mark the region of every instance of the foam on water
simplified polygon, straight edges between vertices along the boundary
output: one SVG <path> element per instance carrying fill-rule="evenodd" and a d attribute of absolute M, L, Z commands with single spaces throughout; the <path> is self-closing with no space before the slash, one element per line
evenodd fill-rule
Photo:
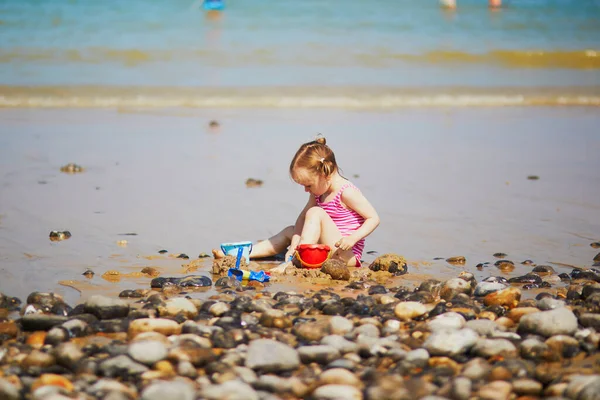
<path fill-rule="evenodd" d="M 249 88 L 243 89 L 209 88 L 87 87 L 15 87 L 5 86 L 0 88 L 0 107 L 11 108 L 184 108 L 331 108 L 358 109 L 392 109 L 410 107 L 488 107 L 515 106 L 600 106 L 600 87 L 576 88 L 530 88 L 441 88 L 427 89 L 344 87 L 316 88 Z"/>

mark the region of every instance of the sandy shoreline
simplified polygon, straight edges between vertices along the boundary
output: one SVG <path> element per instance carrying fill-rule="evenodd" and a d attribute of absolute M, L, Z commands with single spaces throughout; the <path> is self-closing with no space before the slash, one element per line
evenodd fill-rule
<path fill-rule="evenodd" d="M 171 257 L 153 260 L 144 259 L 165 248 L 172 254 L 186 253 L 192 258 L 224 241 L 251 240 L 266 237 L 292 221 L 305 200 L 303 191 L 287 177 L 287 165 L 298 145 L 320 132 L 326 135 L 346 176 L 353 179 L 378 209 L 383 225 L 367 240 L 366 251 L 395 252 L 420 265 L 409 272 L 445 278 L 456 276 L 464 268 L 480 278 L 492 275 L 516 276 L 528 270 L 518 263 L 528 258 L 539 264 L 560 263 L 582 267 L 590 266 L 597 251 L 588 244 L 600 238 L 600 159 L 599 121 L 595 108 L 498 108 L 490 109 L 410 109 L 391 112 L 351 112 L 339 110 L 165 110 L 161 112 L 119 112 L 108 110 L 0 110 L 0 293 L 24 298 L 34 290 L 62 293 L 71 304 L 79 301 L 92 292 L 116 293 L 133 285 L 146 286 L 149 280 L 109 282 L 100 277 L 108 270 L 132 271 L 154 264 L 166 275 L 182 274 L 182 260 Z M 518 267 L 508 275 L 491 266 L 478 272 L 476 264 L 495 260 L 492 254 L 503 251 Z M 47 239 L 50 230 L 71 230 L 73 238 L 54 244 Z M 71 161 L 85 166 L 86 172 L 75 175 L 62 174 L 59 167 Z M 456 267 L 434 257 L 466 256 L 466 266 Z M 58 283 L 67 279 L 85 283 L 83 295 Z M 247 189 L 243 183 L 250 177 L 265 180 L 263 188 Z M 206 127 L 211 118 L 223 123 L 219 133 L 210 133 Z M 90 282 L 80 275 L 89 267 L 97 274 Z M 557 272 L 569 272 L 572 268 L 553 264 Z M 115 242 L 128 239 L 128 247 L 119 247 Z M 208 273 L 212 260 L 206 259 L 206 270 L 197 273 Z M 538 175 L 540 180 L 528 180 L 527 175 Z M 366 255 L 365 260 L 371 262 L 375 255 Z M 137 236 L 121 236 L 134 231 Z"/>

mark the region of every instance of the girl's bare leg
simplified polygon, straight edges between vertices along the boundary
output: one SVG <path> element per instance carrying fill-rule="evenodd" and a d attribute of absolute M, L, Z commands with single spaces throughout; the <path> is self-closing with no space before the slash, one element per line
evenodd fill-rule
<path fill-rule="evenodd" d="M 328 245 L 334 252 L 332 257 L 343 261 L 349 266 L 355 267 L 357 263 L 356 257 L 351 250 L 344 251 L 336 248 L 335 243 L 340 240 L 342 236 L 337 227 L 329 215 L 321 207 L 312 207 L 307 211 L 301 237 L 301 243 L 317 244 L 318 243 Z"/>
<path fill-rule="evenodd" d="M 285 228 L 281 231 L 268 239 L 259 241 L 254 244 L 249 258 L 263 258 L 273 256 L 282 252 L 285 251 L 290 244 L 294 231 L 294 226 L 292 225 Z M 212 250 L 213 256 L 218 259 L 225 256 L 221 249 L 217 248 Z"/>

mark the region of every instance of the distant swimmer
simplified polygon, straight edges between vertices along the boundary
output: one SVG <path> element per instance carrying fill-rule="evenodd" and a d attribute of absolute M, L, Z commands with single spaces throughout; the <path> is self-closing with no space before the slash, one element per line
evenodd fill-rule
<path fill-rule="evenodd" d="M 489 0 L 489 7 L 492 8 L 501 8 L 502 6 L 502 0 Z"/>
<path fill-rule="evenodd" d="M 224 9 L 225 5 L 223 0 L 204 0 L 203 4 L 203 8 L 208 11 L 219 11 Z"/>
<path fill-rule="evenodd" d="M 456 8 L 456 0 L 440 0 L 440 3 L 442 7 L 447 8 Z"/>
<path fill-rule="evenodd" d="M 450 9 L 456 9 L 456 0 L 440 0 L 440 4 L 441 4 L 443 8 Z"/>

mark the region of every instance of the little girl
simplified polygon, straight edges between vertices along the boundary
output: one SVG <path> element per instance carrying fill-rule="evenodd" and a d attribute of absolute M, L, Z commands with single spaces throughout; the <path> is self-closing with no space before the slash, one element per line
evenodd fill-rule
<path fill-rule="evenodd" d="M 254 245 L 250 254 L 250 258 L 261 258 L 273 256 L 287 250 L 285 260 L 291 260 L 296 248 L 300 244 L 324 244 L 335 250 L 332 257 L 344 261 L 348 266 L 359 267 L 366 237 L 376 229 L 380 221 L 378 214 L 371 204 L 353 184 L 339 174 L 339 170 L 333 151 L 327 146 L 325 137 L 320 137 L 315 140 L 302 145 L 296 153 L 290 165 L 290 174 L 293 180 L 304 187 L 305 191 L 309 193 L 308 201 L 298 217 L 295 224 L 287 227 L 269 239 L 260 241 Z M 216 259 L 225 255 L 219 250 L 212 250 Z M 289 265 L 286 261 L 278 270 L 282 271 Z"/>

